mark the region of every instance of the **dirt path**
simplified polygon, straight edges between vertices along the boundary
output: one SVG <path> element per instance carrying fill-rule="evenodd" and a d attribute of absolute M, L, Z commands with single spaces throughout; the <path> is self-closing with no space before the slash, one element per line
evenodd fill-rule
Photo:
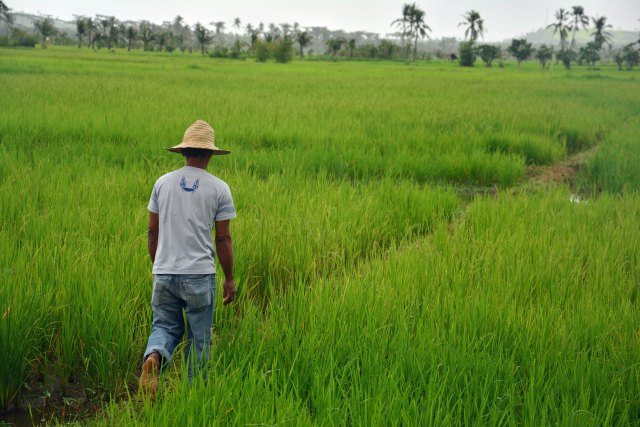
<path fill-rule="evenodd" d="M 594 155 L 597 150 L 598 144 L 586 150 L 578 152 L 568 157 L 562 161 L 551 165 L 545 166 L 535 165 L 527 167 L 526 174 L 530 183 L 537 184 L 545 184 L 562 183 L 573 184 L 577 173 Z"/>

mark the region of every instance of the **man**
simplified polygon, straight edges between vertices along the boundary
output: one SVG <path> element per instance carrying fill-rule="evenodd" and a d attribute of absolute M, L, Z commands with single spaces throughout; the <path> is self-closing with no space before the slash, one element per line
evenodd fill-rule
<path fill-rule="evenodd" d="M 191 348 L 195 346 L 199 368 L 205 365 L 208 359 L 215 298 L 215 258 L 216 252 L 225 276 L 223 287 L 223 304 L 228 304 L 234 300 L 236 293 L 233 271 L 233 254 L 229 223 L 236 215 L 230 190 L 226 183 L 206 171 L 211 156 L 231 153 L 215 146 L 215 136 L 213 127 L 199 119 L 186 130 L 182 143 L 166 150 L 182 154 L 186 160 L 186 165 L 159 178 L 155 183 L 148 207 L 149 213 L 148 248 L 153 264 L 153 293 L 151 302 L 153 313 L 152 331 L 148 340 L 140 382 L 141 389 L 154 398 L 158 387 L 158 371 L 169 362 L 184 333 L 183 309 L 186 315 L 188 336 L 185 358 L 189 363 L 189 377 L 194 369 L 189 358 Z M 215 252 L 212 236 L 215 227 Z"/>

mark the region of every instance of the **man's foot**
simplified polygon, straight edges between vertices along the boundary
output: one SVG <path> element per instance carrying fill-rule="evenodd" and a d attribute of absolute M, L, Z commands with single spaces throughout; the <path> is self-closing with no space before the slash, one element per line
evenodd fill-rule
<path fill-rule="evenodd" d="M 151 353 L 143 364 L 142 372 L 140 378 L 140 390 L 151 397 L 149 398 L 153 401 L 158 388 L 158 375 L 159 357 L 158 353 Z"/>

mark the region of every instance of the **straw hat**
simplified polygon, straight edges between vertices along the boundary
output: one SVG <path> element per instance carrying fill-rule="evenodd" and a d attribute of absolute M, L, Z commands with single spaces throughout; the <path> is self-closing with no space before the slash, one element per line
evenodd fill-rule
<path fill-rule="evenodd" d="M 212 151 L 214 155 L 225 155 L 230 153 L 230 151 L 220 149 L 215 146 L 215 133 L 213 128 L 206 122 L 202 120 L 197 120 L 186 130 L 182 141 L 180 144 L 170 148 L 165 148 L 169 151 L 180 153 L 182 148 L 193 148 L 204 149 Z"/>

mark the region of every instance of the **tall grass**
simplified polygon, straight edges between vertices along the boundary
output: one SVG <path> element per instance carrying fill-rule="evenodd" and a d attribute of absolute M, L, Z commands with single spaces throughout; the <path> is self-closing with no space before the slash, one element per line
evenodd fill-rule
<path fill-rule="evenodd" d="M 595 185 L 597 189 L 618 193 L 633 192 L 640 190 L 640 154 L 640 120 L 638 116 L 616 129 L 597 152 L 592 160 L 587 164 L 586 177 L 587 185 Z"/>
<path fill-rule="evenodd" d="M 0 316 L 0 409 L 17 400 L 26 383 L 62 394 L 77 386 L 104 396 L 123 395 L 135 381 L 150 323 L 151 266 L 146 253 L 147 202 L 155 178 L 182 165 L 181 157 L 161 150 L 178 142 L 185 127 L 197 118 L 209 119 L 216 128 L 219 146 L 233 150 L 231 157 L 215 159 L 209 170 L 230 184 L 239 215 L 232 225 L 240 296 L 232 308 L 217 308 L 211 382 L 186 385 L 181 375 L 167 375 L 160 402 L 153 408 L 130 401 L 109 404 L 101 422 L 168 425 L 178 423 L 423 424 L 631 424 L 638 412 L 637 314 L 637 202 L 635 193 L 616 198 L 605 195 L 587 204 L 571 203 L 566 191 L 475 200 L 465 214 L 454 186 L 516 185 L 528 164 L 552 164 L 575 150 L 603 143 L 588 175 L 606 190 L 617 191 L 619 184 L 597 181 L 631 152 L 637 104 L 634 81 L 606 69 L 601 78 L 523 70 L 462 70 L 454 66 L 365 63 L 296 63 L 285 65 L 226 62 L 185 55 L 166 56 L 49 49 L 45 51 L 0 51 L 3 90 L 0 100 Z M 625 166 L 617 178 L 631 186 L 635 175 Z"/>
<path fill-rule="evenodd" d="M 237 323 L 219 318 L 210 383 L 185 384 L 181 376 L 166 376 L 164 391 L 155 407 L 137 407 L 135 403 L 111 404 L 109 423 L 153 425 L 227 423 L 232 424 L 379 425 L 400 424 L 619 425 L 636 424 L 640 398 L 638 340 L 638 241 L 639 200 L 634 196 L 624 201 L 608 196 L 585 205 L 571 202 L 566 190 L 526 197 L 508 196 L 475 201 L 453 230 L 443 224 L 422 242 L 391 250 L 388 256 L 342 276 L 316 282 L 314 286 L 290 289 L 270 304 L 266 315 L 250 301 L 242 301 L 243 315 Z"/>

